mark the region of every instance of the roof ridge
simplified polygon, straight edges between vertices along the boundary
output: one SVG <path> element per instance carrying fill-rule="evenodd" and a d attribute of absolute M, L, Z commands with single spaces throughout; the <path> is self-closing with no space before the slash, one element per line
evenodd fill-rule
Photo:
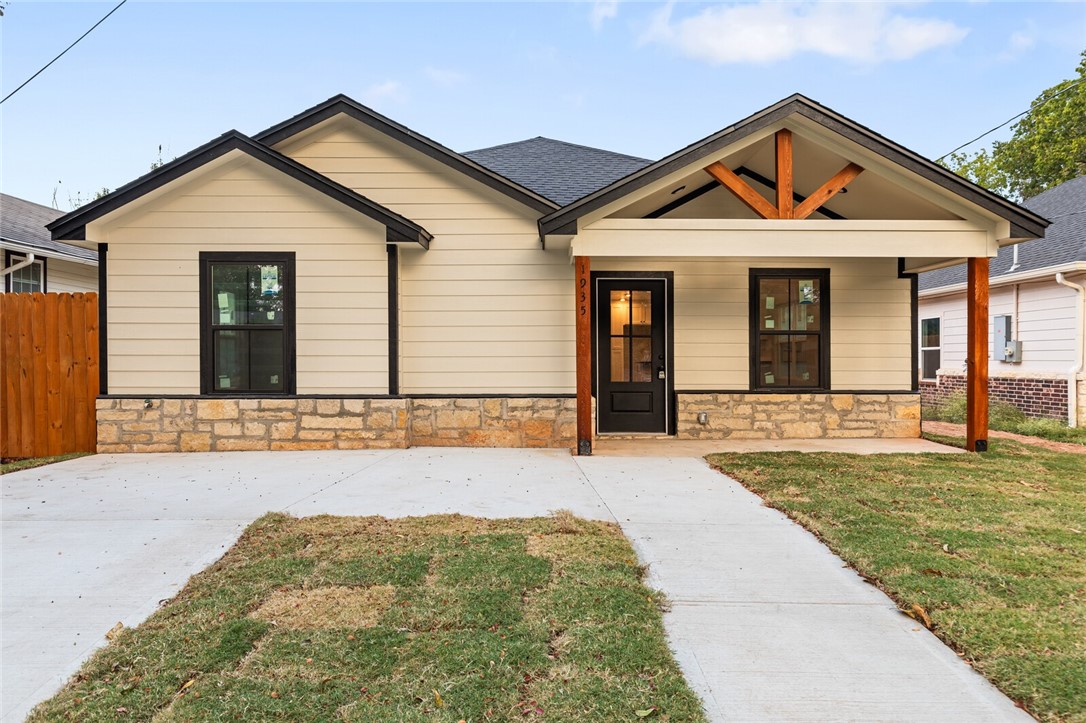
<path fill-rule="evenodd" d="M 472 153 L 476 153 L 514 146 L 537 140 L 542 140 L 591 151 L 608 155 L 640 162 L 646 162 L 651 163 L 653 159 L 649 159 L 619 152 L 587 145 L 539 135 L 534 137 L 518 141 L 510 142 L 464 152 L 465 154 Z"/>

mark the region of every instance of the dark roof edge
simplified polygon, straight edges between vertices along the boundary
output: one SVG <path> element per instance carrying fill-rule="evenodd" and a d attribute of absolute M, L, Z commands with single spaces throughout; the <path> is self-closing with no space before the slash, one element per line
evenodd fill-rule
<path fill-rule="evenodd" d="M 323 121 L 342 113 L 363 123 L 406 145 L 543 214 L 557 210 L 559 206 L 545 197 L 426 137 L 361 104 L 347 96 L 339 94 L 293 117 L 271 127 L 255 135 L 255 140 L 268 146 L 277 144 Z"/>
<path fill-rule="evenodd" d="M 414 241 L 426 248 L 433 237 L 423 227 L 342 185 L 232 129 L 213 140 L 98 199 L 46 225 L 54 240 L 84 239 L 86 224 L 116 210 L 214 160 L 233 150 L 239 150 L 384 225 L 401 239 Z"/>
<path fill-rule="evenodd" d="M 540 219 L 539 224 L 541 234 L 546 235 L 577 221 L 581 217 L 681 168 L 700 158 L 707 156 L 795 113 L 801 115 L 918 174 L 982 207 L 1008 218 L 1011 223 L 1011 234 L 1015 237 L 1041 237 L 1048 224 L 1046 219 L 967 180 L 800 94 L 794 94 L 666 157 Z"/>

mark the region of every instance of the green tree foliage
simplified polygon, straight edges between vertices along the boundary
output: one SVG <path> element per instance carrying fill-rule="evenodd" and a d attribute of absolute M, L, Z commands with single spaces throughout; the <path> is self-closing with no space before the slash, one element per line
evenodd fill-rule
<path fill-rule="evenodd" d="M 1012 127 L 1013 135 L 1009 141 L 996 141 L 990 150 L 984 149 L 974 154 L 952 153 L 941 163 L 951 170 L 984 187 L 1008 197 L 1023 199 L 1032 197 L 1056 185 L 1086 174 L 1086 58 L 1085 50 L 1077 68 L 1077 77 L 1062 82 L 1045 90 L 1034 100 L 1028 113 Z"/>

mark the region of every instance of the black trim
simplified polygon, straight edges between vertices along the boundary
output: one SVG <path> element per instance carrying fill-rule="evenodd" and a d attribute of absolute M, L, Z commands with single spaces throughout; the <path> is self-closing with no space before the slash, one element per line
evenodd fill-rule
<path fill-rule="evenodd" d="M 592 318 L 591 323 L 591 354 L 592 358 L 591 381 L 591 390 L 598 403 L 597 375 L 598 343 L 598 306 L 596 296 L 596 279 L 637 279 L 664 280 L 666 289 L 664 310 L 666 330 L 665 344 L 666 348 L 667 382 L 665 388 L 665 398 L 670 402 L 667 418 L 666 434 L 674 436 L 677 432 L 677 401 L 674 388 L 675 369 L 674 354 L 674 301 L 675 291 L 673 271 L 590 271 L 590 277 Z M 576 399 L 576 394 L 568 396 Z M 598 412 L 596 416 L 598 428 Z"/>
<path fill-rule="evenodd" d="M 748 276 L 749 369 L 750 393 L 777 390 L 787 393 L 831 393 L 830 383 L 831 333 L 830 325 L 831 313 L 830 268 L 749 268 Z M 789 278 L 808 277 L 818 278 L 820 282 L 820 319 L 819 330 L 815 333 L 820 337 L 819 354 L 819 378 L 817 387 L 764 387 L 759 384 L 759 345 L 760 335 L 767 332 L 761 329 L 756 315 L 761 314 L 758 281 L 764 278 Z M 799 333 L 798 330 L 778 330 L 770 333 L 779 335 Z"/>
<path fill-rule="evenodd" d="M 268 146 L 273 146 L 339 114 L 344 114 L 473 179 L 541 213 L 548 213 L 559 208 L 558 204 L 462 155 L 378 113 L 343 94 L 339 94 L 293 117 L 255 135 L 256 140 Z"/>
<path fill-rule="evenodd" d="M 913 362 L 911 369 L 911 383 L 913 390 L 919 391 L 920 372 L 919 321 L 918 307 L 919 273 L 905 273 L 905 257 L 898 257 L 898 278 L 909 279 L 910 283 L 911 350 Z"/>
<path fill-rule="evenodd" d="M 920 390 L 871 390 L 837 389 L 790 388 L 792 389 L 762 389 L 758 390 L 744 389 L 681 390 L 677 390 L 674 394 L 681 395 L 706 394 L 787 394 L 791 395 L 804 393 L 815 394 L 843 394 L 866 395 L 893 395 L 918 394 Z"/>
<path fill-rule="evenodd" d="M 394 396 L 399 394 L 399 368 L 400 346 L 399 311 L 399 278 L 398 247 L 394 244 L 388 244 L 386 248 L 387 252 L 387 288 L 388 334 L 388 379 L 389 395 Z"/>
<path fill-rule="evenodd" d="M 1010 221 L 1014 237 L 1041 237 L 1049 222 L 1040 216 L 952 173 L 948 170 L 797 93 L 785 99 L 568 205 L 540 219 L 539 226 L 541 235 L 552 234 L 557 229 L 671 174 L 684 169 L 700 160 L 718 154 L 731 144 L 780 122 L 793 115 L 800 115 L 955 193 L 961 197 Z"/>
<path fill-rule="evenodd" d="M 108 394 L 108 335 L 107 331 L 108 319 L 107 292 L 107 282 L 108 244 L 100 241 L 97 245 L 98 255 L 98 289 L 99 377 L 99 395 Z"/>
<path fill-rule="evenodd" d="M 343 204 L 384 225 L 397 241 L 411 241 L 427 249 L 432 235 L 419 225 L 293 160 L 255 141 L 235 130 L 231 130 L 214 140 L 160 167 L 111 193 L 76 210 L 46 225 L 54 240 L 83 239 L 87 224 L 151 192 L 232 151 L 240 151 L 305 184 Z"/>
<path fill-rule="evenodd" d="M 696 199 L 720 186 L 715 180 L 702 186 L 686 194 L 643 216 L 646 219 L 652 219 L 659 218 L 676 209 Z"/>
<path fill-rule="evenodd" d="M 296 271 L 294 252 L 217 252 L 200 251 L 199 255 L 200 331 L 201 366 L 201 395 L 212 398 L 233 397 L 266 397 L 273 398 L 294 395 L 296 391 Z M 282 392 L 245 390 L 215 391 L 214 386 L 213 317 L 214 307 L 211 301 L 211 266 L 215 263 L 262 264 L 283 264 L 286 277 L 286 287 L 283 301 L 284 369 L 284 387 Z"/>
<path fill-rule="evenodd" d="M 47 293 L 47 257 L 40 254 L 43 252 L 32 252 L 35 256 L 34 264 L 41 263 L 41 286 L 40 293 Z M 14 263 L 18 263 L 12 259 L 24 260 L 31 252 L 17 252 L 9 249 L 5 251 L 4 268 L 10 267 Z M 12 275 L 9 273 L 4 275 L 5 288 L 5 292 L 11 293 L 12 280 Z"/>

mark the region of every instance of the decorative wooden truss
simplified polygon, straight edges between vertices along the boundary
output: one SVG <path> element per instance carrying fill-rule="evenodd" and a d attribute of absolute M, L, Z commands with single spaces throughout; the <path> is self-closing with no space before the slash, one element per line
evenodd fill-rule
<path fill-rule="evenodd" d="M 776 207 L 756 191 L 745 181 L 720 162 L 714 162 L 704 169 L 711 176 L 726 188 L 755 213 L 766 219 L 805 219 L 841 191 L 865 169 L 853 163 L 847 165 L 798 205 L 794 207 L 793 194 L 793 156 L 791 131 L 783 129 L 775 133 L 776 151 Z"/>

